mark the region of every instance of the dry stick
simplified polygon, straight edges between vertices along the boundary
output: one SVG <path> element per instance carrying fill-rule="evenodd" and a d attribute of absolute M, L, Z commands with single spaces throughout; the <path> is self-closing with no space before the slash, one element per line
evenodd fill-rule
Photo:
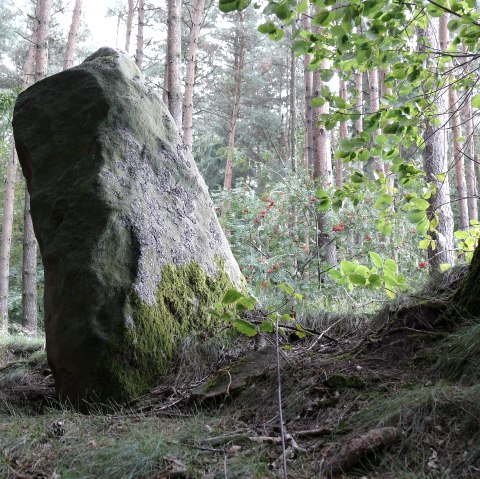
<path fill-rule="evenodd" d="M 323 336 L 327 337 L 326 334 L 327 332 L 345 318 L 343 317 L 333 323 L 325 330 L 319 335 L 312 345 L 308 348 L 307 347 L 307 351 L 309 351 L 314 347 L 315 347 L 317 343 L 321 340 Z"/>

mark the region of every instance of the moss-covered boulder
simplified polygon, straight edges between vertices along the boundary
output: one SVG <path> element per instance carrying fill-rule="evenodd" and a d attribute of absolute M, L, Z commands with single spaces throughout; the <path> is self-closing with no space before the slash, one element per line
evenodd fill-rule
<path fill-rule="evenodd" d="M 45 320 L 48 357 L 60 396 L 73 402 L 98 400 L 129 401 L 147 390 L 170 365 L 176 341 L 196 329 L 209 326 L 206 306 L 218 300 L 228 287 L 241 285 L 241 275 L 217 220 L 207 189 L 190 154 L 183 146 L 173 121 L 159 95 L 147 86 L 141 73 L 129 58 L 117 50 L 102 48 L 78 66 L 40 81 L 21 94 L 16 104 L 13 123 L 16 147 L 31 197 L 32 216 L 45 270 Z"/>

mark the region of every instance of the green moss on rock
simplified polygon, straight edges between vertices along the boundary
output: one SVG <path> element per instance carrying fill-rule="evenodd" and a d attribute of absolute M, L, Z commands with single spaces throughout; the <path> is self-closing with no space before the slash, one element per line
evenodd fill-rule
<path fill-rule="evenodd" d="M 207 311 L 208 307 L 221 299 L 226 291 L 233 286 L 227 274 L 221 268 L 213 278 L 206 274 L 198 263 L 192 262 L 181 266 L 167 265 L 162 269 L 162 277 L 157 289 L 156 305 L 148 305 L 141 301 L 136 293 L 131 292 L 131 299 L 133 326 L 125 329 L 121 343 L 112 346 L 118 351 L 110 357 L 107 374 L 111 374 L 109 382 L 115 379 L 118 400 L 125 401 L 134 399 L 152 387 L 159 376 L 166 373 L 172 366 L 172 359 L 179 340 L 198 330 L 204 330 L 214 326 L 212 318 Z M 118 399 L 118 391 L 123 394 Z"/>

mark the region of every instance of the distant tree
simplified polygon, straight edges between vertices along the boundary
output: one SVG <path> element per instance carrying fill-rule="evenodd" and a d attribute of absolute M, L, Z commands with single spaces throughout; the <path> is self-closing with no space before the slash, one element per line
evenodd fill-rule
<path fill-rule="evenodd" d="M 166 80 L 166 91 L 168 108 L 178 128 L 182 131 L 182 108 L 183 102 L 181 74 L 182 65 L 181 46 L 181 22 L 182 0 L 168 0 L 167 37 Z"/>
<path fill-rule="evenodd" d="M 73 12 L 72 19 L 69 31 L 68 40 L 65 55 L 63 68 L 64 70 L 73 67 L 73 58 L 76 47 L 77 41 L 78 32 L 81 18 L 82 8 L 82 4 L 83 0 L 76 0 Z"/>
<path fill-rule="evenodd" d="M 193 0 L 191 13 L 192 23 L 188 48 L 186 68 L 185 91 L 183 101 L 183 140 L 186 147 L 192 149 L 193 127 L 193 98 L 195 82 L 197 54 L 199 37 L 204 12 L 205 0 Z"/>
<path fill-rule="evenodd" d="M 145 7 L 144 0 L 138 0 L 138 15 L 137 38 L 137 42 L 135 58 L 135 62 L 139 69 L 142 69 L 143 60 L 144 52 L 144 37 Z"/>
<path fill-rule="evenodd" d="M 233 159 L 235 144 L 235 136 L 240 107 L 241 91 L 242 78 L 245 61 L 245 47 L 244 16 L 244 12 L 237 12 L 237 22 L 234 35 L 234 80 L 232 100 L 232 107 L 229 125 L 229 131 L 227 155 L 224 183 L 224 188 L 229 191 L 232 187 L 232 181 Z"/>
<path fill-rule="evenodd" d="M 453 264 L 453 215 L 450 202 L 450 188 L 448 174 L 449 167 L 447 156 L 447 133 L 446 126 L 448 122 L 448 102 L 448 92 L 442 91 L 433 100 L 439 119 L 440 128 L 427 119 L 425 127 L 424 134 L 425 147 L 423 151 L 423 166 L 429 183 L 436 187 L 428 199 L 429 205 L 427 213 L 430 220 L 438 217 L 438 227 L 430 233 L 435 243 L 435 249 L 430 245 L 428 249 L 429 264 L 433 272 L 438 270 L 443 263 Z M 430 47 L 439 51 L 441 50 L 439 38 L 439 18 L 431 18 L 425 33 L 419 37 L 419 41 L 428 43 Z"/>
<path fill-rule="evenodd" d="M 125 50 L 128 54 L 130 48 L 131 38 L 132 27 L 134 11 L 134 1 L 132 0 L 128 0 L 127 20 L 126 25 L 125 49 Z"/>

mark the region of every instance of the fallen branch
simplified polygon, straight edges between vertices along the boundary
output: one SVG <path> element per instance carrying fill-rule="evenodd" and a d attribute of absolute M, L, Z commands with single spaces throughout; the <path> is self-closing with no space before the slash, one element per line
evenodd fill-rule
<path fill-rule="evenodd" d="M 329 477 L 346 472 L 361 461 L 364 457 L 372 453 L 376 453 L 381 449 L 388 447 L 400 440 L 401 436 L 400 430 L 395 427 L 384 427 L 371 430 L 359 437 L 353 438 L 349 443 L 345 445 L 332 457 L 326 461 L 324 468 L 324 473 Z"/>

